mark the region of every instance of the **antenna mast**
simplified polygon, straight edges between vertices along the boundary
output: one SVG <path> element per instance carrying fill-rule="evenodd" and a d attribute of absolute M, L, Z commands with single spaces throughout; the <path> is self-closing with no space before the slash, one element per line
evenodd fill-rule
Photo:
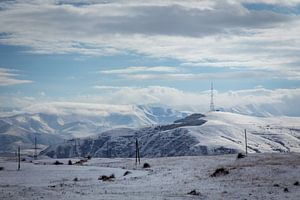
<path fill-rule="evenodd" d="M 211 113 L 213 111 L 215 111 L 214 104 L 214 99 L 213 86 L 213 82 L 211 82 L 211 98 L 210 105 L 210 109 Z"/>

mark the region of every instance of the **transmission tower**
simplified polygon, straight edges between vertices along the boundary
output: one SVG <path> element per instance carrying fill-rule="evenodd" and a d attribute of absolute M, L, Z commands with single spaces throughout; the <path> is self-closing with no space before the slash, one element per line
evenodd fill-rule
<path fill-rule="evenodd" d="M 215 111 L 214 103 L 214 99 L 213 86 L 213 82 L 211 82 L 211 96 L 210 107 L 210 111 Z"/>

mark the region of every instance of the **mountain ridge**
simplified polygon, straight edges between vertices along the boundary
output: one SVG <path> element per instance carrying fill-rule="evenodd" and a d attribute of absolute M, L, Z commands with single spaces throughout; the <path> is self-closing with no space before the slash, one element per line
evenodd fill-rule
<path fill-rule="evenodd" d="M 124 106 L 121 108 L 115 107 L 112 109 L 105 107 L 103 109 L 109 109 L 109 114 L 101 115 L 91 115 L 76 113 L 61 114 L 47 113 L 43 113 L 39 112 L 35 113 L 25 113 L 4 117 L 0 117 L 0 137 L 2 138 L 0 141 L 0 151 L 14 151 L 19 144 L 23 148 L 33 148 L 34 141 L 34 137 L 36 137 L 39 144 L 49 145 L 55 143 L 60 142 L 66 139 L 85 137 L 97 135 L 104 131 L 116 128 L 137 128 L 154 124 L 164 124 L 181 118 L 187 115 L 187 113 L 178 111 L 168 108 L 133 106 L 135 107 L 129 106 L 125 107 L 128 111 L 124 112 Z"/>
<path fill-rule="evenodd" d="M 51 146 L 41 153 L 52 157 L 72 157 L 76 156 L 113 157 L 134 157 L 135 153 L 135 138 L 138 138 L 140 145 L 141 156 L 146 157 L 178 156 L 211 155 L 243 152 L 245 148 L 244 137 L 244 130 L 247 129 L 248 145 L 248 152 L 300 152 L 300 118 L 283 117 L 279 118 L 261 118 L 225 112 L 211 112 L 204 114 L 193 114 L 181 120 L 177 120 L 171 124 L 145 127 L 137 130 L 128 130 L 126 135 L 119 134 L 120 130 L 112 130 L 102 133 L 96 138 L 91 138 L 83 140 L 75 148 L 72 142 L 64 144 L 56 145 Z"/>

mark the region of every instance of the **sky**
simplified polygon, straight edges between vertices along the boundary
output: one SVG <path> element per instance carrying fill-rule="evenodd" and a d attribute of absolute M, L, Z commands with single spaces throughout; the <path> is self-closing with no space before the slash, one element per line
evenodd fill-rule
<path fill-rule="evenodd" d="M 209 109 L 210 83 L 214 82 L 215 104 L 219 107 L 229 108 L 244 105 L 268 105 L 282 110 L 284 115 L 300 116 L 300 0 L 283 1 L 277 0 L 222 0 L 208 1 L 204 0 L 190 1 L 164 0 L 142 1 L 120 0 L 104 1 L 88 0 L 84 1 L 74 0 L 2 0 L 0 6 L 0 113 L 13 110 L 25 110 L 30 107 L 33 111 L 36 105 L 53 105 L 57 103 L 67 105 L 75 102 L 82 105 L 101 104 L 125 105 L 130 104 L 158 104 L 167 105 L 178 109 L 204 112 Z"/>

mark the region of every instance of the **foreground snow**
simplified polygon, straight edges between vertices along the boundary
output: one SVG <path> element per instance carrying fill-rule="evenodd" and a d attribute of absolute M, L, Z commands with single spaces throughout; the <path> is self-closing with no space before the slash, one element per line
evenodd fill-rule
<path fill-rule="evenodd" d="M 0 172 L 0 199 L 88 199 L 162 199 L 279 199 L 300 199 L 300 186 L 293 185 L 296 181 L 300 181 L 300 154 L 292 153 L 287 154 L 251 154 L 246 158 L 237 160 L 236 155 L 216 156 L 178 157 L 154 158 L 142 159 L 142 163 L 147 162 L 152 166 L 147 169 L 142 169 L 142 165 L 136 167 L 133 159 L 119 158 L 112 159 L 98 158 L 91 159 L 82 166 L 74 165 L 51 165 L 55 160 L 49 159 L 34 161 L 36 163 L 24 162 L 23 161 L 21 171 L 16 171 L 16 161 L 5 158 L 0 158 L 0 168 L 2 165 L 5 169 Z M 219 167 L 223 167 L 229 171 L 229 174 L 216 177 L 209 177 Z M 103 181 L 97 180 L 99 176 L 114 174 L 116 178 L 112 181 Z M 194 189 L 201 194 L 193 195 L 186 194 Z M 130 171 L 131 175 L 123 176 L 126 171 Z M 61 162 L 67 163 L 68 159 L 60 159 Z M 79 181 L 73 181 L 76 176 Z M 283 191 L 286 187 L 288 191 Z"/>

